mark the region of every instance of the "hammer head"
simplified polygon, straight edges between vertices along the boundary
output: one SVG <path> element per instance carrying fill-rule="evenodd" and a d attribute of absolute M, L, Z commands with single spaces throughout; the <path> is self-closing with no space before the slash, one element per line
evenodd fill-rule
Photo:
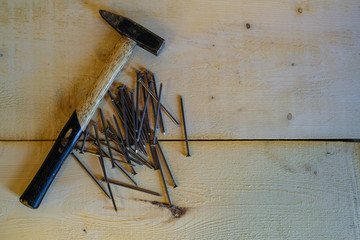
<path fill-rule="evenodd" d="M 109 12 L 105 10 L 100 10 L 99 12 L 102 17 L 116 30 L 121 34 L 124 35 L 133 40 L 141 47 L 152 53 L 157 56 L 161 50 L 165 43 L 165 40 L 154 33 L 150 31 L 144 27 L 128 18 Z"/>

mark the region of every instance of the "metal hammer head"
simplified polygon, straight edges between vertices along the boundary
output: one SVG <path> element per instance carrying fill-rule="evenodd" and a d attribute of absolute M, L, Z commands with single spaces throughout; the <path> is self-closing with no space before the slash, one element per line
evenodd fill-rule
<path fill-rule="evenodd" d="M 100 10 L 99 12 L 102 17 L 116 30 L 120 33 L 135 41 L 139 46 L 143 48 L 157 56 L 161 50 L 165 43 L 165 40 L 149 30 L 128 18 L 109 12 L 105 10 Z"/>

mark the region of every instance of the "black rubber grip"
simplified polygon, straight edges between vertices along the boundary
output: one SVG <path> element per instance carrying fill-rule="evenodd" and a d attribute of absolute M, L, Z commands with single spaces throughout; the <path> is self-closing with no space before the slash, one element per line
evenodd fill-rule
<path fill-rule="evenodd" d="M 41 202 L 55 177 L 63 163 L 72 150 L 77 141 L 82 134 L 82 130 L 80 125 L 75 110 L 72 115 L 59 135 L 56 141 L 42 165 L 29 185 L 20 198 L 20 202 L 29 207 L 34 209 L 38 208 Z"/>

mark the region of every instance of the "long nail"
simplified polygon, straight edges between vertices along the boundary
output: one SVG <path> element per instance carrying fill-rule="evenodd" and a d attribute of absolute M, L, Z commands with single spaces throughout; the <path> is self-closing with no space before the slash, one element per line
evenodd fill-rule
<path fill-rule="evenodd" d="M 155 170 L 159 169 L 159 162 L 158 155 L 155 148 L 155 145 L 150 144 L 150 152 L 153 160 L 154 168 Z"/>
<path fill-rule="evenodd" d="M 123 124 L 124 119 L 123 121 L 122 113 L 122 109 L 121 111 L 118 105 L 118 103 L 117 105 L 113 99 L 111 101 L 113 105 L 114 109 L 115 107 L 116 113 L 117 113 L 119 118 Z"/>
<path fill-rule="evenodd" d="M 129 138 L 129 144 L 132 145 L 135 138 L 134 133 L 135 124 L 134 121 L 134 104 L 129 95 L 130 94 L 131 96 L 131 93 L 127 91 L 125 87 L 124 87 L 122 91 L 125 99 L 125 105 L 127 116 L 127 122 Z"/>
<path fill-rule="evenodd" d="M 118 135 L 117 137 L 117 135 L 116 132 L 109 121 L 107 121 L 111 132 L 114 134 L 114 141 L 116 141 L 119 147 L 123 153 L 121 153 L 125 156 L 127 156 L 126 159 L 128 159 L 128 157 L 131 157 L 136 164 L 142 165 L 141 159 L 139 162 L 138 158 L 134 159 L 134 157 L 132 156 L 128 155 L 128 153 L 126 147 L 123 142 L 122 137 L 122 135 L 120 140 Z M 127 161 L 126 164 L 130 164 L 131 166 L 135 166 Z M 138 157 L 140 155 L 134 154 L 136 155 L 135 157 Z M 120 162 L 124 163 L 123 161 Z M 132 150 L 131 147 L 130 149 Z"/>
<path fill-rule="evenodd" d="M 170 178 L 172 182 L 174 188 L 178 187 L 177 186 L 177 184 L 176 184 L 173 176 L 168 164 L 164 154 L 161 147 L 159 142 L 157 140 L 157 146 L 161 155 L 166 168 L 168 173 L 169 173 Z M 160 162 L 160 159 L 159 160 Z"/>
<path fill-rule="evenodd" d="M 97 123 L 94 123 L 93 126 L 94 126 L 94 130 L 96 135 L 96 140 L 98 145 L 98 149 L 100 154 L 99 161 L 100 159 L 100 163 L 103 173 L 104 177 L 107 183 L 107 185 L 110 195 L 115 211 L 117 211 L 116 203 L 115 202 L 111 189 L 107 176 L 103 158 L 101 149 L 100 148 L 100 142 L 98 134 L 97 125 Z"/>
<path fill-rule="evenodd" d="M 148 92 L 146 95 L 146 96 L 143 112 L 142 117 L 141 115 L 141 120 L 139 128 L 139 134 L 137 140 L 138 142 L 140 138 L 140 134 L 142 133 L 143 124 L 145 119 L 145 117 L 147 113 L 147 109 L 148 101 L 150 96 Z M 150 89 L 151 91 L 152 84 L 150 85 Z"/>
<path fill-rule="evenodd" d="M 150 107 L 147 107 L 144 112 L 145 112 L 145 133 L 147 141 L 148 142 L 150 142 L 149 135 L 148 133 L 150 132 L 150 127 L 148 119 L 149 119 L 149 111 Z M 143 86 L 141 85 L 143 89 L 142 92 L 143 92 L 143 96 L 144 100 L 146 98 L 146 94 L 148 94 Z M 147 78 L 147 83 L 149 87 L 150 90 L 151 88 L 151 87 L 148 79 Z M 153 100 L 151 97 L 150 99 L 153 105 Z"/>
<path fill-rule="evenodd" d="M 159 118 L 160 123 L 160 127 L 162 131 L 162 132 L 165 136 L 166 133 L 164 124 L 162 115 L 161 110 L 159 114 L 160 120 Z M 157 97 L 159 98 L 158 91 L 157 93 L 157 88 L 156 81 L 154 73 L 152 74 L 152 78 L 154 85 L 154 90 Z"/>
<path fill-rule="evenodd" d="M 129 148 L 128 151 L 129 149 L 129 154 L 134 157 L 140 161 L 144 164 L 148 166 L 150 168 L 154 169 L 154 166 L 153 166 L 144 158 L 139 154 L 134 151 L 133 149 Z"/>
<path fill-rule="evenodd" d="M 105 138 L 106 144 L 108 148 L 109 155 L 111 160 L 112 165 L 113 169 L 115 167 L 114 162 L 114 161 L 110 145 L 108 137 L 108 132 L 106 130 L 106 125 L 105 123 L 104 116 L 103 112 L 101 108 L 99 108 L 101 120 L 104 131 Z"/>
<path fill-rule="evenodd" d="M 135 151 L 129 151 L 129 156 L 133 159 L 137 159 L 135 160 L 140 161 L 141 165 L 145 165 L 149 168 L 151 169 L 155 169 L 153 165 L 150 163 L 144 158 L 139 154 L 134 152 Z"/>
<path fill-rule="evenodd" d="M 89 123 L 86 128 L 85 132 L 84 133 L 84 137 L 81 149 L 81 153 L 84 153 L 85 144 L 87 139 L 90 126 L 90 123 Z"/>
<path fill-rule="evenodd" d="M 161 108 L 169 117 L 177 126 L 180 126 L 180 124 L 171 114 L 161 103 Z M 142 80 L 139 80 L 140 84 L 142 84 L 144 88 L 152 97 L 157 103 L 159 100 L 155 95 L 154 93 L 150 91 L 150 90 Z"/>
<path fill-rule="evenodd" d="M 133 142 L 134 142 L 135 151 L 137 151 L 137 143 L 136 139 L 137 133 L 137 119 L 135 107 L 134 104 L 135 106 L 134 97 L 134 91 L 130 91 L 131 99 L 132 108 L 133 124 L 133 132 L 134 138 Z"/>
<path fill-rule="evenodd" d="M 91 171 L 80 159 L 74 152 L 73 150 L 72 153 L 71 153 L 77 161 L 81 166 L 88 174 L 100 188 L 105 194 L 109 199 L 111 198 L 109 194 L 107 193 L 105 189 L 102 185 L 94 175 Z"/>
<path fill-rule="evenodd" d="M 137 150 L 137 135 L 139 135 L 139 136 L 141 135 L 137 132 L 139 132 L 139 127 L 138 129 L 139 125 L 139 116 L 138 118 L 139 114 L 139 84 L 137 80 L 136 85 L 136 101 L 135 118 L 135 132 L 134 130 L 135 134 L 135 150 Z"/>
<path fill-rule="evenodd" d="M 156 192 L 142 188 L 137 186 L 133 186 L 122 182 L 116 181 L 110 179 L 109 182 L 112 184 L 120 186 L 131 189 L 139 191 L 150 194 L 161 197 L 162 195 Z M 103 178 L 102 180 L 104 180 Z"/>
<path fill-rule="evenodd" d="M 124 142 L 123 144 L 120 139 L 115 130 L 109 121 L 108 119 L 107 122 L 108 123 L 109 129 L 112 134 L 109 134 L 109 137 L 117 143 L 119 147 L 122 154 L 125 154 L 124 148 L 125 148 Z"/>
<path fill-rule="evenodd" d="M 129 148 L 128 142 L 126 146 L 121 132 L 120 129 L 118 122 L 114 114 L 113 116 L 114 120 L 116 128 L 117 128 L 120 139 L 122 144 L 123 144 L 124 148 L 125 156 L 126 160 L 130 163 L 130 161 L 127 148 Z M 135 171 L 134 170 L 131 166 L 131 170 L 134 175 Z"/>
<path fill-rule="evenodd" d="M 153 144 L 157 143 L 156 142 L 156 136 L 158 125 L 159 119 L 160 107 L 161 105 L 162 83 L 160 85 L 159 98 L 158 103 L 157 110 L 155 118 L 155 125 L 154 129 Z"/>
<path fill-rule="evenodd" d="M 135 181 L 123 167 L 119 164 L 115 162 L 115 164 L 124 174 L 127 178 L 137 186 L 137 183 Z"/>
<path fill-rule="evenodd" d="M 172 204 L 170 196 L 168 191 L 167 184 L 165 180 L 164 174 L 162 166 L 161 161 L 159 161 L 159 167 L 161 175 L 162 181 L 164 185 L 165 190 L 169 205 L 172 206 Z M 153 150 L 157 151 L 156 148 Z M 157 155 L 157 152 L 156 153 Z"/>
<path fill-rule="evenodd" d="M 124 94 L 125 94 L 124 88 L 121 88 L 120 90 L 121 96 L 122 102 L 121 100 L 123 112 L 124 123 L 125 133 L 126 143 L 127 147 L 129 147 L 128 130 L 127 119 L 125 107 L 125 98 Z"/>
<path fill-rule="evenodd" d="M 131 166 L 135 166 L 134 164 L 126 162 L 126 161 L 120 159 L 114 158 L 113 159 L 113 160 L 121 163 L 124 164 Z M 84 150 L 84 153 L 92 155 L 99 157 L 101 155 L 97 152 L 93 152 L 88 150 Z M 109 157 L 103 156 L 103 158 L 106 158 L 112 160 Z M 77 148 L 75 149 L 79 150 L 81 149 Z"/>
<path fill-rule="evenodd" d="M 187 131 L 185 118 L 184 109 L 182 96 L 180 96 L 181 108 L 183 123 L 184 132 L 186 145 L 187 153 L 187 157 L 188 157 L 192 156 L 190 154 L 189 143 L 188 145 Z"/>

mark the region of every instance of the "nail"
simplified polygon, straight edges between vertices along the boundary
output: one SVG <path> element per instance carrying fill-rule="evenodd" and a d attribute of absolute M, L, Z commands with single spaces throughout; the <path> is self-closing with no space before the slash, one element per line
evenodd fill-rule
<path fill-rule="evenodd" d="M 147 109 L 148 101 L 150 96 L 148 92 L 146 95 L 145 103 L 142 116 L 141 115 L 141 120 L 139 128 L 139 134 L 137 140 L 138 141 L 139 141 L 140 135 L 142 132 L 143 125 L 145 118 L 145 117 L 147 113 Z M 150 87 L 149 87 L 151 91 L 152 83 L 150 83 Z"/>
<path fill-rule="evenodd" d="M 113 157 L 114 161 L 120 162 L 124 164 L 130 165 L 131 166 L 135 166 L 134 164 L 126 162 L 126 161 L 119 159 L 114 158 Z M 100 155 L 99 153 L 90 151 L 88 150 L 84 150 L 84 153 L 92 155 L 97 156 L 99 157 Z M 111 159 L 109 157 L 103 156 L 103 158 Z M 81 149 L 77 148 L 75 149 L 79 150 Z"/>
<path fill-rule="evenodd" d="M 185 118 L 184 109 L 182 96 L 180 96 L 181 108 L 183 123 L 184 132 L 186 145 L 187 153 L 187 157 L 190 157 L 191 156 L 190 153 L 188 141 L 187 135 L 187 131 Z"/>
<path fill-rule="evenodd" d="M 130 94 L 132 94 L 125 89 L 127 88 L 123 88 L 123 90 L 125 101 L 125 106 L 127 114 L 127 122 L 129 138 L 129 144 L 132 145 L 135 138 L 134 133 L 134 127 L 135 129 L 134 122 L 134 104 L 129 95 Z"/>
<path fill-rule="evenodd" d="M 179 122 L 175 119 L 167 109 L 161 104 L 161 108 L 169 117 L 177 126 L 180 126 Z M 142 80 L 139 80 L 140 84 L 142 84 L 145 90 L 151 95 L 154 100 L 158 102 L 159 101 L 158 99 L 150 90 Z"/>
<path fill-rule="evenodd" d="M 103 157 L 107 157 L 110 158 L 110 156 L 104 149 L 103 150 L 101 146 L 104 145 L 106 145 L 106 143 L 104 143 L 99 140 L 100 142 L 100 146 L 98 146 L 96 141 L 96 137 L 94 137 L 90 134 L 91 137 L 95 139 L 94 143 L 93 144 L 98 148 L 100 148 L 103 155 Z"/>
<path fill-rule="evenodd" d="M 124 154 L 125 152 L 124 150 L 125 146 L 120 141 L 120 139 L 118 135 L 117 135 L 115 130 L 109 121 L 108 119 L 107 122 L 107 123 L 109 127 L 109 131 L 113 134 L 109 134 L 109 137 L 117 143 L 119 147 L 121 152 L 120 153 Z"/>
<path fill-rule="evenodd" d="M 153 160 L 154 168 L 155 170 L 159 169 L 159 162 L 158 155 L 156 151 L 156 149 L 154 149 L 155 145 L 150 144 L 150 152 Z"/>
<path fill-rule="evenodd" d="M 148 166 L 150 168 L 154 169 L 154 166 L 153 166 L 144 158 L 139 154 L 134 151 L 134 150 L 130 148 L 128 149 L 130 154 L 135 157 L 144 164 Z"/>
<path fill-rule="evenodd" d="M 132 107 L 133 125 L 133 132 L 134 138 L 133 142 L 134 141 L 135 150 L 137 153 L 137 143 L 136 139 L 137 133 L 137 121 L 136 117 L 137 119 L 134 103 L 135 105 L 134 100 L 134 91 L 130 91 Z"/>
<path fill-rule="evenodd" d="M 107 193 L 105 189 L 102 185 L 90 170 L 80 159 L 74 152 L 73 150 L 72 153 L 71 153 L 77 161 L 81 166 L 88 174 L 100 188 L 105 194 L 109 199 L 111 198 L 109 194 Z"/>
<path fill-rule="evenodd" d="M 161 175 L 162 181 L 164 185 L 165 190 L 169 205 L 172 206 L 172 204 L 168 190 L 166 181 L 165 180 L 165 179 L 162 166 L 161 162 L 159 160 L 159 167 Z M 157 151 L 155 147 L 154 151 Z M 157 152 L 156 153 L 157 155 Z"/>
<path fill-rule="evenodd" d="M 127 120 L 125 106 L 125 98 L 124 93 L 125 95 L 124 88 L 122 88 L 120 92 L 121 94 L 122 104 L 123 114 L 124 122 L 125 134 L 126 142 L 126 146 L 129 147 L 128 130 Z"/>
<path fill-rule="evenodd" d="M 137 80 L 136 85 L 136 102 L 135 119 L 135 132 L 134 130 L 135 134 L 135 148 L 137 151 L 137 133 L 140 137 L 140 134 L 138 133 L 139 129 L 138 130 L 139 122 L 138 123 L 139 119 L 138 120 L 139 113 L 139 84 Z"/>
<path fill-rule="evenodd" d="M 112 104 L 115 109 L 117 114 L 118 114 L 119 119 L 123 122 L 123 120 L 121 112 L 122 112 L 119 107 L 116 103 L 114 99 L 111 99 Z"/>
<path fill-rule="evenodd" d="M 176 188 L 177 186 L 177 184 L 176 184 L 173 176 L 171 171 L 169 167 L 166 159 L 161 147 L 159 142 L 157 140 L 157 146 L 161 155 L 166 168 L 168 173 L 169 173 L 170 178 L 173 184 L 173 187 Z M 160 159 L 159 160 L 160 162 Z"/>
<path fill-rule="evenodd" d="M 154 83 L 152 79 L 149 74 L 145 74 L 147 75 L 148 82 L 147 87 L 148 85 L 148 90 L 150 90 L 150 92 L 148 92 L 144 85 L 142 85 L 144 90 L 148 93 L 146 94 L 150 94 L 151 91 L 153 94 L 154 85 Z M 156 112 L 155 102 L 152 96 L 150 99 L 152 108 L 153 116 L 154 118 L 156 114 Z M 149 129 L 151 129 L 150 126 L 149 124 Z M 152 86 L 153 88 L 151 88 Z"/>
<path fill-rule="evenodd" d="M 93 125 L 96 137 L 96 139 L 98 146 L 98 150 L 100 154 L 99 161 L 100 159 L 100 163 L 103 173 L 104 177 L 107 183 L 107 185 L 110 195 L 115 211 L 117 211 L 116 203 L 115 202 L 111 189 L 107 176 L 103 158 L 102 153 L 100 146 L 100 142 L 98 134 L 97 125 L 97 123 L 94 123 Z"/>
<path fill-rule="evenodd" d="M 103 112 L 101 108 L 99 108 L 101 120 L 104 131 L 105 138 L 106 144 L 107 145 L 110 158 L 111 159 L 112 167 L 113 168 L 115 167 L 114 162 L 114 161 L 110 145 L 108 137 L 108 132 L 107 134 L 106 127 L 104 117 L 104 116 Z"/>
<path fill-rule="evenodd" d="M 126 146 L 125 145 L 123 137 L 121 132 L 120 129 L 118 122 L 114 114 L 113 116 L 115 123 L 116 127 L 118 131 L 121 142 L 124 145 L 122 146 Z M 126 147 L 124 147 L 125 154 L 126 161 L 127 160 L 130 164 L 129 154 L 128 156 L 127 148 L 129 147 L 128 143 L 127 141 L 127 143 Z M 131 170 L 134 175 L 136 174 L 136 173 L 133 168 L 134 167 L 130 167 Z M 126 126 L 125 127 L 126 129 Z M 127 140 L 128 141 L 128 138 Z"/>
<path fill-rule="evenodd" d="M 123 173 L 127 178 L 137 186 L 137 183 L 135 181 L 123 167 L 119 164 L 115 162 L 115 164 Z"/>
<path fill-rule="evenodd" d="M 90 123 L 89 123 L 86 128 L 85 132 L 84 133 L 84 137 L 81 149 L 81 153 L 84 153 L 85 144 L 88 136 L 88 132 L 90 127 Z"/>
<path fill-rule="evenodd" d="M 145 133 L 147 141 L 149 142 L 149 134 L 148 134 L 150 131 L 150 127 L 148 119 L 149 119 L 149 111 L 150 107 L 147 107 L 145 111 L 145 129 L 146 129 Z M 143 86 L 141 85 L 143 89 L 143 96 L 145 100 L 146 96 L 144 95 L 148 94 Z M 151 89 L 150 84 L 148 79 L 147 82 L 147 83 L 150 89 Z M 153 105 L 153 100 L 151 97 L 150 99 Z"/>
<path fill-rule="evenodd" d="M 162 195 L 156 192 L 142 188 L 137 186 L 133 186 L 122 182 L 116 181 L 109 179 L 109 182 L 112 184 L 120 186 L 131 189 L 143 192 L 157 196 L 161 197 Z M 100 180 L 104 180 L 103 178 Z"/>
<path fill-rule="evenodd" d="M 162 83 L 160 85 L 159 98 L 158 103 L 157 110 L 155 118 L 155 124 L 154 131 L 153 144 L 157 143 L 156 142 L 156 136 L 158 125 L 159 119 L 160 107 L 161 105 Z"/>
<path fill-rule="evenodd" d="M 163 135 L 165 135 L 166 134 L 165 129 L 165 128 L 162 115 L 161 110 L 160 112 L 160 127 L 162 130 Z M 154 90 L 157 97 L 159 98 L 158 91 L 157 93 L 157 88 L 156 81 L 154 73 L 152 73 L 152 78 L 154 85 Z"/>
<path fill-rule="evenodd" d="M 140 147 L 140 152 L 146 155 L 147 157 L 147 152 L 145 146 L 145 141 L 144 143 L 145 139 L 144 138 L 140 138 L 139 142 L 138 143 L 139 149 Z"/>

